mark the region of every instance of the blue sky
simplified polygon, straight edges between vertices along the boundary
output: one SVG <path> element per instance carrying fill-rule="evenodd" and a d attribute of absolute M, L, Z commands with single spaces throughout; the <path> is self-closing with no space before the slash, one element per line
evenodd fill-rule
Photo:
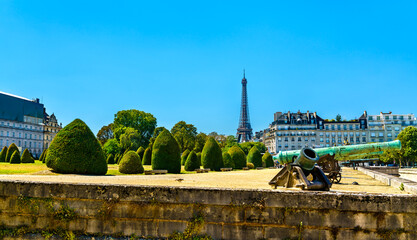
<path fill-rule="evenodd" d="M 417 113 L 417 3 L 413 1 L 255 1 L 21 1 L 1 0 L 0 5 L 0 90 L 28 98 L 40 98 L 50 113 L 54 112 L 64 125 L 76 118 L 84 120 L 95 133 L 104 125 L 111 123 L 117 110 L 136 109 L 151 113 L 157 118 L 158 125 L 170 128 L 177 122 L 183 120 L 196 126 L 199 131 L 235 134 L 239 121 L 242 69 L 246 69 L 251 123 L 255 132 L 267 128 L 275 111 L 316 111 L 322 118 L 333 118 L 339 113 L 346 119 L 358 118 L 365 109 L 371 114 L 390 111 L 397 113 Z"/>

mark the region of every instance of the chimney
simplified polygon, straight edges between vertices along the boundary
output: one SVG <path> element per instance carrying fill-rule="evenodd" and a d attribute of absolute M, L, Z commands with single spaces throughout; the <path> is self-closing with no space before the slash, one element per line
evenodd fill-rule
<path fill-rule="evenodd" d="M 309 111 L 307 109 L 307 120 L 310 120 Z"/>

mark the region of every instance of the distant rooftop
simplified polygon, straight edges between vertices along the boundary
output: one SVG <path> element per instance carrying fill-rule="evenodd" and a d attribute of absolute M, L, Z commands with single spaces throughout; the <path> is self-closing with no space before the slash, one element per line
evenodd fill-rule
<path fill-rule="evenodd" d="M 31 101 L 32 103 L 32 100 L 19 96 L 4 92 L 0 91 L 0 94 L 2 94 L 13 97 L 28 101 Z"/>

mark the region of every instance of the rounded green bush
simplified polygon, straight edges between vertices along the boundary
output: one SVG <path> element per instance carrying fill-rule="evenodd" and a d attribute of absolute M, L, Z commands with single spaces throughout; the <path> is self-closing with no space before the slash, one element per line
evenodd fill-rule
<path fill-rule="evenodd" d="M 247 155 L 247 160 L 248 162 L 253 164 L 255 168 L 260 167 L 262 167 L 262 156 L 260 152 L 256 146 L 253 146 L 250 150 L 248 156 Z"/>
<path fill-rule="evenodd" d="M 21 157 L 21 163 L 33 163 L 35 162 L 33 158 L 28 149 L 25 149 L 23 152 L 22 156 Z"/>
<path fill-rule="evenodd" d="M 109 164 L 114 164 L 115 162 L 114 163 L 114 158 L 113 154 L 109 154 L 106 161 L 108 165 Z"/>
<path fill-rule="evenodd" d="M 184 167 L 186 171 L 194 171 L 195 169 L 199 169 L 200 167 L 196 153 L 193 151 L 191 151 L 188 155 L 187 159 L 185 163 Z"/>
<path fill-rule="evenodd" d="M 233 162 L 231 157 L 229 153 L 228 152 L 224 152 L 222 156 L 223 158 L 224 167 L 227 168 L 235 168 L 235 166 L 234 162 Z"/>
<path fill-rule="evenodd" d="M 152 152 L 151 148 L 147 148 L 144 152 L 142 160 L 142 165 L 151 165 L 152 153 Z"/>
<path fill-rule="evenodd" d="M 248 162 L 247 165 L 248 168 L 250 169 L 254 169 L 255 167 L 256 166 L 252 163 Z"/>
<path fill-rule="evenodd" d="M 43 152 L 42 151 L 40 158 L 39 156 L 39 161 L 43 162 L 41 163 L 45 163 L 45 162 L 47 151 L 47 149 L 44 149 Z"/>
<path fill-rule="evenodd" d="M 151 163 L 153 170 L 166 170 L 170 173 L 181 173 L 181 166 L 180 149 L 179 145 L 175 139 L 170 132 L 165 129 L 158 136 L 155 141 L 153 145 Z"/>
<path fill-rule="evenodd" d="M 10 159 L 10 164 L 20 164 L 21 162 L 21 160 L 19 151 L 15 151 L 12 155 Z"/>
<path fill-rule="evenodd" d="M 142 160 L 143 162 L 143 157 L 145 150 L 141 145 L 137 150 L 136 152 L 140 157 Z"/>
<path fill-rule="evenodd" d="M 201 165 L 201 152 L 197 152 L 199 153 L 196 153 L 198 161 L 199 168 Z"/>
<path fill-rule="evenodd" d="M 14 152 L 17 151 L 18 151 L 18 152 L 20 156 L 20 152 L 16 145 L 13 143 L 12 143 L 7 150 L 6 161 L 6 162 L 10 162 L 11 157 Z"/>
<path fill-rule="evenodd" d="M 272 155 L 267 151 L 262 157 L 263 166 L 267 168 L 272 167 L 274 167 L 274 163 Z"/>
<path fill-rule="evenodd" d="M 181 158 L 181 165 L 185 165 L 185 163 L 189 154 L 190 154 L 190 150 L 187 149 L 182 153 Z"/>
<path fill-rule="evenodd" d="M 144 169 L 141 162 L 140 156 L 134 151 L 129 151 L 123 156 L 119 164 L 119 171 L 120 173 L 129 174 L 134 174 L 143 173 L 144 171 Z"/>
<path fill-rule="evenodd" d="M 0 153 L 0 162 L 5 162 L 6 160 L 7 152 L 7 148 L 5 145 Z"/>
<path fill-rule="evenodd" d="M 246 160 L 246 156 L 242 149 L 238 146 L 236 145 L 232 147 L 231 147 L 228 152 L 229 153 L 231 157 L 233 162 L 234 162 L 236 170 L 237 169 L 241 169 L 245 167 L 247 167 Z"/>
<path fill-rule="evenodd" d="M 216 141 L 213 137 L 210 137 L 206 142 L 203 148 L 201 160 L 201 162 L 204 168 L 209 168 L 212 170 L 216 171 L 220 171 L 220 168 L 223 168 L 223 165 L 222 152 L 219 146 Z"/>
<path fill-rule="evenodd" d="M 46 163 L 48 167 L 53 169 L 55 172 L 64 173 L 86 174 L 101 175 L 105 175 L 107 171 L 107 165 L 105 156 L 101 146 L 97 139 L 88 126 L 81 119 L 76 119 L 61 130 L 57 134 L 50 145 L 46 159 Z"/>

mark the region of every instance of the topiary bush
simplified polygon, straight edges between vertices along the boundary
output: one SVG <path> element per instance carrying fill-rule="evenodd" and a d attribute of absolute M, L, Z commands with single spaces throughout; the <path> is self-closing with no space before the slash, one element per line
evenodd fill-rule
<path fill-rule="evenodd" d="M 272 155 L 268 152 L 266 152 L 262 157 L 263 166 L 267 168 L 272 167 L 274 167 L 274 163 Z"/>
<path fill-rule="evenodd" d="M 199 152 L 197 153 L 196 154 L 198 160 L 198 164 L 200 168 L 201 164 L 201 152 Z"/>
<path fill-rule="evenodd" d="M 223 166 L 222 152 L 219 146 L 216 141 L 213 137 L 210 137 L 206 142 L 203 148 L 201 159 L 201 162 L 204 168 L 210 168 L 211 170 L 220 171 L 220 170 Z"/>
<path fill-rule="evenodd" d="M 7 148 L 5 145 L 0 153 L 0 162 L 5 162 L 6 160 L 7 152 Z"/>
<path fill-rule="evenodd" d="M 229 153 L 228 152 L 224 152 L 222 156 L 223 158 L 224 167 L 227 168 L 235 168 L 235 165 Z"/>
<path fill-rule="evenodd" d="M 199 169 L 200 167 L 196 153 L 193 151 L 191 151 L 188 155 L 187 159 L 185 163 L 184 167 L 186 171 L 194 171 L 195 169 Z"/>
<path fill-rule="evenodd" d="M 19 151 L 15 151 L 12 155 L 10 159 L 10 164 L 20 164 L 21 162 L 21 160 Z"/>
<path fill-rule="evenodd" d="M 253 163 L 247 162 L 247 167 L 250 169 L 254 169 L 255 167 L 255 165 Z"/>
<path fill-rule="evenodd" d="M 182 153 L 181 158 L 181 165 L 185 165 L 185 163 L 189 154 L 190 154 L 190 150 L 187 149 Z"/>
<path fill-rule="evenodd" d="M 97 139 L 88 126 L 81 119 L 76 119 L 61 130 L 57 134 L 50 145 L 46 159 L 46 163 L 48 167 L 53 169 L 55 172 L 64 173 L 86 174 L 101 175 L 105 175 L 107 171 L 107 165 L 105 156 L 101 146 Z"/>
<path fill-rule="evenodd" d="M 143 173 L 144 171 L 140 157 L 135 151 L 129 151 L 123 156 L 119 164 L 119 172 L 121 173 L 130 174 L 134 174 Z"/>
<path fill-rule="evenodd" d="M 250 150 L 248 156 L 247 155 L 247 160 L 248 162 L 253 164 L 255 168 L 260 167 L 262 167 L 262 156 L 260 152 L 256 146 L 253 146 Z"/>
<path fill-rule="evenodd" d="M 144 153 L 142 160 L 142 165 L 151 165 L 152 153 L 152 152 L 151 148 L 147 148 Z"/>
<path fill-rule="evenodd" d="M 17 151 L 18 151 L 18 152 L 20 156 L 20 152 L 16 145 L 13 143 L 12 143 L 7 150 L 6 161 L 6 162 L 10 162 L 11 157 L 14 152 Z"/>
<path fill-rule="evenodd" d="M 143 162 L 143 157 L 145 150 L 141 145 L 137 150 L 136 152 L 140 157 L 142 160 Z"/>
<path fill-rule="evenodd" d="M 236 146 L 231 147 L 228 152 L 229 153 L 231 157 L 233 162 L 234 162 L 236 170 L 237 169 L 241 169 L 245 167 L 247 167 L 246 160 L 246 156 L 242 149 L 239 147 L 235 145 Z"/>
<path fill-rule="evenodd" d="M 152 152 L 151 164 L 153 170 L 166 170 L 170 173 L 181 173 L 181 166 L 180 149 L 178 143 L 169 131 L 165 129 L 158 136 L 155 141 L 153 145 Z"/>
<path fill-rule="evenodd" d="M 106 161 L 108 165 L 109 164 L 114 164 L 115 163 L 113 154 L 109 154 Z"/>
<path fill-rule="evenodd" d="M 43 152 L 42 151 L 40 158 L 39 156 L 39 161 L 42 161 L 40 162 L 45 163 L 46 153 L 47 155 L 47 149 L 44 149 Z"/>
<path fill-rule="evenodd" d="M 21 163 L 34 163 L 35 161 L 31 154 L 30 153 L 28 149 L 25 149 L 23 152 L 22 156 L 21 157 Z"/>

